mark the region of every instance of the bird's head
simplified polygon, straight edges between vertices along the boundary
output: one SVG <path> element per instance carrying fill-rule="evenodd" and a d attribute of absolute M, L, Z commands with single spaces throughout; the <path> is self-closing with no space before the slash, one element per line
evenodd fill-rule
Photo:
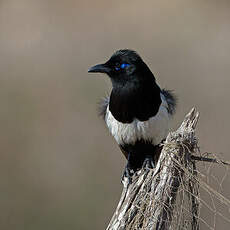
<path fill-rule="evenodd" d="M 119 50 L 114 53 L 108 61 L 103 64 L 99 64 L 92 67 L 88 70 L 88 72 L 105 73 L 109 76 L 112 82 L 113 86 L 117 86 L 126 85 L 126 83 L 132 83 L 137 84 L 144 81 L 148 80 L 155 81 L 155 79 L 152 73 L 148 67 L 143 61 L 141 58 L 135 51 L 127 49 L 122 49 L 124 50 Z"/>

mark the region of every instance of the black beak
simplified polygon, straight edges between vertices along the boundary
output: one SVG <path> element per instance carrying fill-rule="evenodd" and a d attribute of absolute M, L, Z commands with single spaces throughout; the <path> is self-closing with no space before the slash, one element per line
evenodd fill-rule
<path fill-rule="evenodd" d="M 100 64 L 96 65 L 92 67 L 87 71 L 90 73 L 107 73 L 107 75 L 110 71 L 110 69 L 107 65 L 106 67 L 106 64 Z"/>

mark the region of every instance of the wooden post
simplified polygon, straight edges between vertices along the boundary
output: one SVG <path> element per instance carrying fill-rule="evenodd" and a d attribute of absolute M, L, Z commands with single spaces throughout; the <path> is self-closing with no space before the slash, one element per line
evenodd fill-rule
<path fill-rule="evenodd" d="M 198 190 L 197 175 L 195 162 L 190 156 L 196 151 L 197 145 L 197 140 L 194 134 L 199 115 L 193 108 L 185 118 L 178 130 L 169 134 L 166 139 L 161 152 L 155 169 L 141 169 L 133 176 L 131 185 L 125 182 L 119 203 L 106 230 L 123 230 L 146 229 L 144 230 L 188 229 L 199 230 L 198 220 L 199 212 L 199 204 L 198 200 L 199 194 Z M 186 205 L 187 211 L 183 210 Z"/>

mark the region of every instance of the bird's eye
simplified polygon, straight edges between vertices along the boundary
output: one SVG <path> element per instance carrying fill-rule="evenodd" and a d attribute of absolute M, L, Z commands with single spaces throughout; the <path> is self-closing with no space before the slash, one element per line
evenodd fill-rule
<path fill-rule="evenodd" d="M 131 65 L 127 63 L 123 63 L 119 66 L 116 66 L 115 69 L 117 71 L 121 70 L 119 69 L 124 69 L 129 66 Z"/>
<path fill-rule="evenodd" d="M 120 68 L 124 69 L 129 66 L 130 66 L 130 64 L 124 63 L 123 62 L 120 66 Z"/>

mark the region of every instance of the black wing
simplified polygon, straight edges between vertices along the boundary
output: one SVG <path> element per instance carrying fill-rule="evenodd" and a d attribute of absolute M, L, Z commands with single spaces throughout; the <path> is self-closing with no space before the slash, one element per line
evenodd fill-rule
<path fill-rule="evenodd" d="M 99 116 L 100 116 L 104 119 L 105 119 L 106 111 L 109 104 L 109 96 L 102 98 L 99 103 L 98 106 L 98 110 Z"/>
<path fill-rule="evenodd" d="M 167 102 L 168 106 L 168 111 L 170 115 L 173 115 L 175 113 L 177 102 L 177 100 L 175 96 L 172 92 L 173 91 L 169 90 L 164 89 L 163 88 L 162 93 L 164 96 Z"/>

